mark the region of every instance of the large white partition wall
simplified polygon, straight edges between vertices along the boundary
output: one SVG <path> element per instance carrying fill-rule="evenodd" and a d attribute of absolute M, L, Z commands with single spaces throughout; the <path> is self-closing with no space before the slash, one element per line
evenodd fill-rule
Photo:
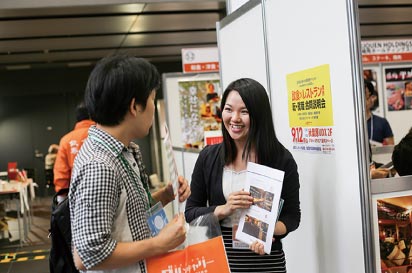
<path fill-rule="evenodd" d="M 369 181 L 364 110 L 364 94 L 362 85 L 360 55 L 360 45 L 357 22 L 357 11 L 352 0 L 307 0 L 286 1 L 263 0 L 261 1 L 250 1 L 224 19 L 218 27 L 218 37 L 221 62 L 221 78 L 224 87 L 232 80 L 246 75 L 261 81 L 266 77 L 269 88 L 276 131 L 279 139 L 293 154 L 297 162 L 300 174 L 302 219 L 300 228 L 283 239 L 288 273 L 324 273 L 328 272 L 341 273 L 353 272 L 357 273 L 374 272 L 373 266 L 374 254 L 372 247 Z M 332 108 L 332 123 L 330 127 L 333 132 L 331 137 L 333 150 L 329 152 L 313 152 L 298 150 L 293 140 L 289 112 L 291 106 L 288 101 L 289 91 L 287 77 L 291 74 L 324 65 L 328 68 L 327 78 L 329 83 L 330 99 L 328 107 Z M 266 52 L 259 52 L 263 44 Z M 247 66 L 242 65 L 244 59 Z"/>
<path fill-rule="evenodd" d="M 247 3 L 225 18 L 217 24 L 219 55 L 221 78 L 221 85 L 224 90 L 230 82 L 237 79 L 247 77 L 255 79 L 260 83 L 268 90 L 266 56 L 263 24 L 262 7 L 260 0 L 254 0 Z"/>
<path fill-rule="evenodd" d="M 249 1 L 247 0 L 227 0 L 226 2 L 227 10 L 227 14 L 229 14 L 233 12 L 243 5 L 247 2 Z"/>
<path fill-rule="evenodd" d="M 373 258 L 370 252 L 370 206 L 368 188 L 368 170 L 366 157 L 363 104 L 363 93 L 360 68 L 360 44 L 356 19 L 357 11 L 353 2 L 349 0 L 305 0 L 287 1 L 265 0 L 264 6 L 266 26 L 273 113 L 275 125 L 279 138 L 290 150 L 293 146 L 290 124 L 286 114 L 291 106 L 288 103 L 287 75 L 293 73 L 327 64 L 329 68 L 330 88 L 333 113 L 332 138 L 335 150 L 328 154 L 291 150 L 298 164 L 300 174 L 302 219 L 300 229 L 284 241 L 289 273 L 311 272 L 358 273 L 371 272 L 371 262 Z"/>

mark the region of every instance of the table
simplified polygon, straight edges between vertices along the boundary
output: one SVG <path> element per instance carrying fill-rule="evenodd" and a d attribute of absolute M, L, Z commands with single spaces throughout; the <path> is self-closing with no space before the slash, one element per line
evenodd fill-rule
<path fill-rule="evenodd" d="M 16 200 L 16 204 L 18 227 L 20 243 L 20 246 L 22 246 L 23 242 L 27 240 L 29 231 L 30 231 L 32 219 L 31 214 L 31 203 L 29 197 L 29 191 L 31 199 L 35 198 L 34 189 L 34 183 L 32 179 L 27 179 L 27 182 L 13 181 L 0 181 L 0 200 L 10 199 L 11 200 Z M 22 234 L 22 229 L 21 218 L 23 218 L 23 237 Z"/>

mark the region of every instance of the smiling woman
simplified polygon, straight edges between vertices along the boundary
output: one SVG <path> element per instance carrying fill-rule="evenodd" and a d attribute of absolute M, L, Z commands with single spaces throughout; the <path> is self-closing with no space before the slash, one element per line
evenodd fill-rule
<path fill-rule="evenodd" d="M 192 194 L 187 201 L 185 213 L 188 223 L 199 216 L 212 212 L 221 220 L 221 228 L 231 272 L 286 272 L 286 263 L 282 247 L 281 239 L 291 232 L 297 229 L 300 223 L 299 180 L 296 164 L 290 152 L 280 143 L 275 134 L 268 95 L 263 86 L 253 79 L 244 78 L 232 82 L 226 89 L 222 97 L 221 106 L 223 127 L 222 127 L 224 143 L 207 146 L 201 151 L 194 168 L 191 184 Z M 281 197 L 285 201 L 273 234 L 269 234 L 273 239 L 272 250 L 269 255 L 264 255 L 263 244 L 256 242 L 246 246 L 233 239 L 233 233 L 238 227 L 240 210 L 249 208 L 255 202 L 260 202 L 250 193 L 242 190 L 246 179 L 246 170 L 248 162 L 252 162 L 278 169 L 285 172 Z"/>

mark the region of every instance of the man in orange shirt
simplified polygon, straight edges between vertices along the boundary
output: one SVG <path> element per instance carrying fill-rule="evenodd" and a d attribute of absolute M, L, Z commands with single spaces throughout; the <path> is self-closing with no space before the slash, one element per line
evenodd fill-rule
<path fill-rule="evenodd" d="M 55 191 L 57 192 L 61 189 L 69 188 L 71 176 L 71 172 L 73 167 L 74 160 L 81 146 L 88 135 L 88 130 L 90 126 L 96 124 L 90 118 L 88 111 L 84 104 L 80 104 L 76 110 L 76 119 L 77 121 L 73 130 L 62 137 L 60 141 L 59 148 L 56 159 L 54 167 L 54 179 Z"/>

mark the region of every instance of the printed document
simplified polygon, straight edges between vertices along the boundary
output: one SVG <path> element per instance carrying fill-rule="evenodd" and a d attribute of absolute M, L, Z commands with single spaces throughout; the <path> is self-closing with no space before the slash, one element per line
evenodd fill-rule
<path fill-rule="evenodd" d="M 251 196 L 254 198 L 252 206 L 247 210 L 243 210 L 240 217 L 239 226 L 236 233 L 236 239 L 246 243 L 249 245 L 256 241 L 264 244 L 264 249 L 265 253 L 269 254 L 271 250 L 273 234 L 280 209 L 279 206 L 283 204 L 280 200 L 284 176 L 284 171 L 279 170 L 251 162 L 248 162 L 245 186 L 244 190 L 250 192 Z"/>

